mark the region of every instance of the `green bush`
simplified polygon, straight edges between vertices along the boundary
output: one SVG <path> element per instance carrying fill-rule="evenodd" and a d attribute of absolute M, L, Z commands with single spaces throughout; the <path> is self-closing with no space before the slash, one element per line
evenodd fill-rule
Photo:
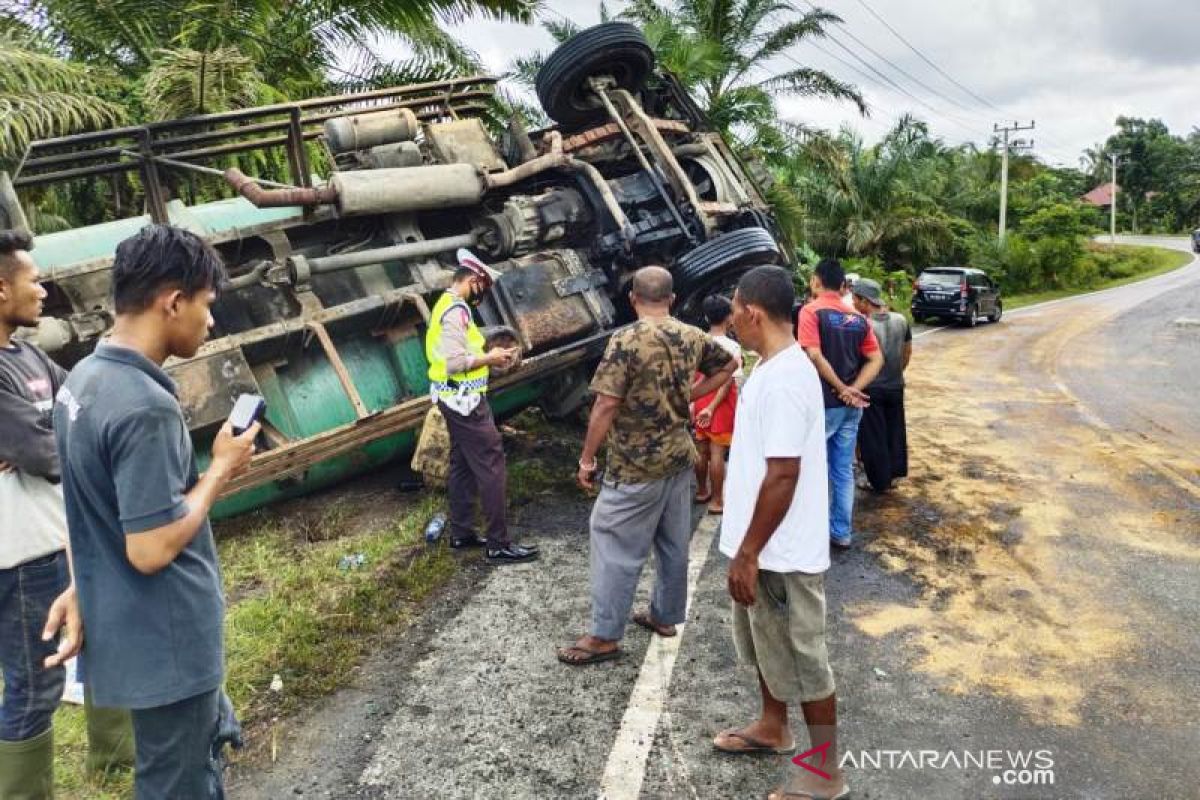
<path fill-rule="evenodd" d="M 844 259 L 842 263 L 846 273 L 857 273 L 860 277 L 869 278 L 880 283 L 884 293 L 884 298 L 894 310 L 906 311 L 912 295 L 913 277 L 904 269 L 889 270 L 878 257 L 856 257 Z"/>
<path fill-rule="evenodd" d="M 1095 278 L 1083 266 L 1084 247 L 1082 238 L 1078 236 L 1062 235 L 1049 235 L 1036 240 L 1033 244 L 1035 269 L 1026 287 L 1032 290 L 1069 287 L 1074 285 L 1087 286 L 1086 280 Z"/>
<path fill-rule="evenodd" d="M 1020 292 L 1037 280 L 1042 270 L 1038 254 L 1031 243 L 1021 234 L 1011 234 L 1002 242 L 993 236 L 981 233 L 972 241 L 969 265 L 984 271 L 1007 292 Z"/>

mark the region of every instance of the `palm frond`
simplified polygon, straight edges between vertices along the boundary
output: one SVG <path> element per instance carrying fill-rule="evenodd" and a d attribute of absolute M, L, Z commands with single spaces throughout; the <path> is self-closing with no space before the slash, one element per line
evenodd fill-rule
<path fill-rule="evenodd" d="M 353 78 L 348 78 L 335 82 L 337 90 L 343 92 L 356 92 L 374 89 L 445 80 L 462 75 L 463 71 L 458 65 L 434 59 L 415 56 L 409 59 L 387 62 L 381 61 Z"/>
<path fill-rule="evenodd" d="M 776 183 L 767 190 L 766 197 L 776 221 L 790 241 L 797 242 L 805 240 L 806 207 L 799 196 L 789 187 Z"/>
<path fill-rule="evenodd" d="M 768 33 L 759 48 L 745 57 L 747 67 L 761 64 L 807 39 L 826 37 L 826 26 L 842 22 L 841 18 L 827 11 L 817 10 L 807 13 L 798 19 L 787 22 Z"/>
<path fill-rule="evenodd" d="M 117 105 L 96 97 L 51 91 L 32 94 L 9 94 L 0 92 L 0 128 L 8 134 L 0 140 L 0 160 L 17 159 L 31 141 L 71 134 L 114 124 L 122 118 L 123 110 Z"/>
<path fill-rule="evenodd" d="M 6 135 L 0 138 L 0 162 L 18 158 L 31 140 L 60 136 L 117 123 L 124 118 L 124 109 L 99 94 L 111 85 L 111 78 L 100 71 L 63 60 L 29 47 L 22 35 L 10 32 L 0 36 L 0 128 Z"/>
<path fill-rule="evenodd" d="M 621 19 L 642 23 L 643 25 L 664 20 L 672 20 L 675 16 L 669 7 L 660 5 L 652 0 L 633 0 L 617 17 Z"/>
<path fill-rule="evenodd" d="M 141 97 L 147 109 L 154 119 L 169 119 L 254 106 L 262 101 L 269 90 L 252 60 L 232 46 L 208 52 L 185 49 L 156 51 L 150 68 L 141 82 Z"/>
<path fill-rule="evenodd" d="M 504 77 L 510 78 L 526 88 L 532 89 L 535 85 L 537 75 L 544 64 L 547 56 L 541 52 L 534 52 L 527 56 L 518 57 L 511 62 Z"/>
<path fill-rule="evenodd" d="M 757 84 L 761 88 L 771 93 L 847 101 L 854 103 L 864 117 L 870 114 L 862 94 L 852 85 L 839 80 L 823 71 L 806 67 L 800 67 L 770 78 Z"/>

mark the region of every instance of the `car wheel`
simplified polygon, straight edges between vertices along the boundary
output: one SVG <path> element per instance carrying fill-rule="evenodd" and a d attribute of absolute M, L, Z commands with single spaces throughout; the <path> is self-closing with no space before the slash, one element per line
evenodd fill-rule
<path fill-rule="evenodd" d="M 1001 319 L 1003 313 L 1003 309 L 1001 301 L 997 299 L 995 309 L 988 317 L 989 322 L 994 323 L 998 323 Z"/>
<path fill-rule="evenodd" d="M 912 319 L 915 324 L 922 324 L 926 321 L 926 317 L 922 314 L 912 313 Z"/>
<path fill-rule="evenodd" d="M 972 304 L 968 306 L 965 317 L 963 319 L 963 324 L 965 327 L 972 328 L 977 325 L 977 319 L 978 309 L 976 304 Z"/>
<path fill-rule="evenodd" d="M 705 297 L 715 293 L 731 294 L 741 276 L 755 266 L 780 263 L 782 258 L 778 244 L 768 230 L 757 227 L 749 227 L 721 234 L 677 258 L 673 270 L 677 300 L 675 312 L 679 318 L 694 324 L 703 320 L 701 306 Z"/>
<path fill-rule="evenodd" d="M 548 57 L 536 76 L 535 85 L 539 100 L 546 114 L 566 130 L 582 129 L 606 120 L 608 116 L 604 106 L 588 84 L 590 78 L 603 75 L 611 76 L 619 87 L 635 93 L 643 86 L 655 63 L 653 51 L 639 29 L 630 23 L 611 22 L 588 28 L 561 45 Z"/>

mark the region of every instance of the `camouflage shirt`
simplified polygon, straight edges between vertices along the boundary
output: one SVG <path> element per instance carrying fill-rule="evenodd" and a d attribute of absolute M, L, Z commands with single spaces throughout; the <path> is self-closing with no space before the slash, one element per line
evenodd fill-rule
<path fill-rule="evenodd" d="M 728 352 L 701 330 L 671 318 L 641 319 L 613 335 L 591 383 L 592 392 L 623 398 L 607 438 L 607 479 L 622 483 L 643 483 L 668 477 L 691 466 L 695 460 L 695 449 L 687 428 L 693 378 L 698 371 L 710 376 L 731 360 Z"/>

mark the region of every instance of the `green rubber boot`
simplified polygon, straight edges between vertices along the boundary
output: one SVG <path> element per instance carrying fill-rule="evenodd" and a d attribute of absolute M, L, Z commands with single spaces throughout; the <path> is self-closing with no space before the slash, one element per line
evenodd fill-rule
<path fill-rule="evenodd" d="M 87 771 L 91 774 L 102 774 L 117 769 L 133 768 L 135 758 L 133 732 L 130 712 L 125 709 L 102 708 L 92 705 L 90 692 L 85 691 L 85 711 L 88 740 Z"/>
<path fill-rule="evenodd" d="M 53 728 L 30 739 L 14 742 L 0 741 L 0 800 L 52 800 L 54 787 L 53 768 Z"/>

